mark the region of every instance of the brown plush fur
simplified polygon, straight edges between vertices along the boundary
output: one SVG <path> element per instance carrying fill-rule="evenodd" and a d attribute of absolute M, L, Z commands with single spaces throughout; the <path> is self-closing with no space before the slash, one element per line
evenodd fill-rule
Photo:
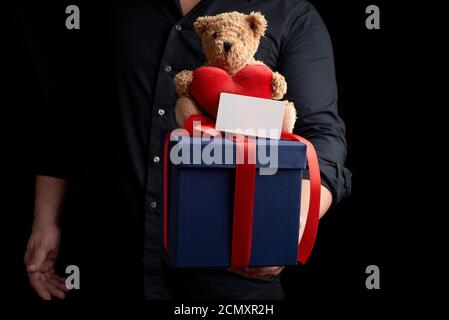
<path fill-rule="evenodd" d="M 175 110 L 175 117 L 178 124 L 178 125 L 183 126 L 185 122 L 190 115 L 197 114 L 201 114 L 200 108 L 199 108 L 193 100 L 185 96 L 178 99 L 177 104 Z"/>
<path fill-rule="evenodd" d="M 189 97 L 189 87 L 193 79 L 193 71 L 185 70 L 176 74 L 175 78 L 174 78 L 176 91 L 179 97 Z"/>
<path fill-rule="evenodd" d="M 264 33 L 267 27 L 267 21 L 260 12 L 253 12 L 248 15 L 236 12 L 230 12 L 211 16 L 199 17 L 194 24 L 194 28 L 200 37 L 202 41 L 204 52 L 208 61 L 208 65 L 218 67 L 225 70 L 231 75 L 235 74 L 248 64 L 264 64 L 254 59 L 254 55 L 258 48 L 260 40 Z M 177 74 L 174 79 L 176 91 L 180 98 L 177 103 L 175 110 L 178 125 L 182 126 L 187 118 L 192 114 L 197 114 L 201 112 L 189 96 L 189 87 L 193 79 L 192 71 L 185 70 Z M 274 71 L 272 82 L 273 99 L 280 100 L 285 94 L 287 90 L 287 84 L 284 77 L 278 73 Z M 292 132 L 296 119 L 296 110 L 292 102 L 286 101 L 286 109 L 284 114 L 283 129 L 285 131 Z M 231 47 L 225 50 L 226 43 Z"/>

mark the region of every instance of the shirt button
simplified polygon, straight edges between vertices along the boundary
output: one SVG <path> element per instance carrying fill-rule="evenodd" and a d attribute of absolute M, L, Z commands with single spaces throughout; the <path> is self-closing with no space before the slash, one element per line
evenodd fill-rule
<path fill-rule="evenodd" d="M 151 208 L 155 209 L 157 206 L 157 202 L 156 201 L 152 201 L 150 204 Z"/>
<path fill-rule="evenodd" d="M 164 69 L 166 73 L 167 72 L 171 72 L 172 68 L 170 65 L 166 65 Z"/>
<path fill-rule="evenodd" d="M 165 114 L 165 110 L 163 109 L 159 109 L 158 112 L 159 115 L 162 116 Z"/>
<path fill-rule="evenodd" d="M 154 163 L 159 163 L 160 162 L 160 158 L 157 156 L 156 155 L 153 159 Z"/>
<path fill-rule="evenodd" d="M 180 25 L 175 25 L 175 29 L 178 31 L 181 31 L 182 30 L 182 26 Z"/>

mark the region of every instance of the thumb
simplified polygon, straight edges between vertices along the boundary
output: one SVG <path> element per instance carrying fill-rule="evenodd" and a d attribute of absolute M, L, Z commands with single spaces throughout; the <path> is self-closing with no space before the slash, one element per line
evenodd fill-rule
<path fill-rule="evenodd" d="M 28 273 L 29 272 L 45 271 L 47 270 L 43 270 L 45 260 L 46 260 L 47 255 L 47 251 L 43 248 L 39 248 L 34 251 L 34 252 L 31 258 L 31 260 L 27 268 Z"/>

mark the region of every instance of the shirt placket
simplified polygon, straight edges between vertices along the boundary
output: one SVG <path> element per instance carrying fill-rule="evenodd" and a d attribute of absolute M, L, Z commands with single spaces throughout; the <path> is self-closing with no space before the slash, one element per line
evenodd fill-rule
<path fill-rule="evenodd" d="M 145 242 L 144 263 L 148 266 L 160 266 L 162 261 L 160 222 L 162 168 L 161 145 L 164 132 L 174 129 L 176 125 L 173 108 L 176 102 L 177 96 L 174 89 L 173 76 L 177 72 L 180 65 L 180 52 L 182 52 L 182 45 L 179 34 L 182 30 L 182 19 L 172 26 L 161 61 L 154 96 L 154 103 L 152 107 L 152 117 L 151 132 L 149 138 L 149 146 L 148 167 L 146 191 L 145 222 Z"/>

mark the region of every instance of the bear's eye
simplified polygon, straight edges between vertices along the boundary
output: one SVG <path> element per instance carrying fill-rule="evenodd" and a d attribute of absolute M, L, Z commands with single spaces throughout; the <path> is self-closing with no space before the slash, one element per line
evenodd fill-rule
<path fill-rule="evenodd" d="M 220 34 L 219 32 L 214 32 L 212 35 L 213 38 L 215 39 L 219 38 Z"/>
<path fill-rule="evenodd" d="M 238 35 L 237 35 L 240 40 L 244 39 L 243 38 L 243 37 L 242 33 L 238 33 Z"/>

